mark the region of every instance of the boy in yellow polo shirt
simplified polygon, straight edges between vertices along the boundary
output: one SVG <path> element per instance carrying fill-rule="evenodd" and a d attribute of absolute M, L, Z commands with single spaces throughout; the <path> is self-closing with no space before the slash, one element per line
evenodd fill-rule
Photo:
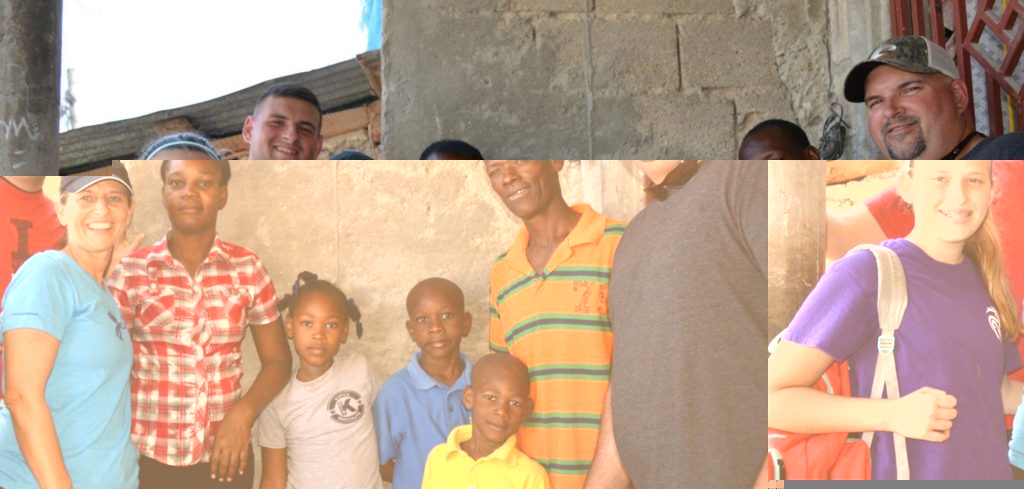
<path fill-rule="evenodd" d="M 434 448 L 428 456 L 423 477 L 422 489 L 550 489 L 548 475 L 542 466 L 516 448 L 516 431 L 532 412 L 533 402 L 529 395 L 530 377 L 526 366 L 519 360 L 505 353 L 492 353 L 479 360 L 473 368 L 470 386 L 465 389 L 463 402 L 471 412 L 471 424 L 455 428 L 449 436 L 447 442 Z"/>

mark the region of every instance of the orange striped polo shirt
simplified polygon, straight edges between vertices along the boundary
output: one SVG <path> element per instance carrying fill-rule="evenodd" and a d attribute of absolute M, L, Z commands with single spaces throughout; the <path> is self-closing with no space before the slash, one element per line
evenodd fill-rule
<path fill-rule="evenodd" d="M 596 212 L 584 203 L 572 207 L 582 216 L 573 230 L 557 247 L 544 270 L 539 273 L 533 269 L 525 252 L 530 237 L 524 226 L 509 249 L 494 262 L 490 276 L 490 347 L 493 351 L 507 352 L 522 360 L 529 369 L 532 379 L 530 392 L 535 404 L 534 414 L 520 428 L 517 434 L 521 450 L 544 466 L 549 474 L 553 489 L 582 488 L 596 448 L 601 413 L 610 375 L 613 335 L 608 316 L 608 284 L 615 251 L 626 225 Z"/>

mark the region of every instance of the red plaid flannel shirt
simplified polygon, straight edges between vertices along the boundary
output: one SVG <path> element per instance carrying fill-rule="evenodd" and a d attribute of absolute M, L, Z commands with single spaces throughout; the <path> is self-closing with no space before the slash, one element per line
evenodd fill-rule
<path fill-rule="evenodd" d="M 172 466 L 187 466 L 208 461 L 218 425 L 228 410 L 241 398 L 242 356 L 241 347 L 247 325 L 266 325 L 278 319 L 275 290 L 268 274 L 258 257 L 248 249 L 216 239 L 209 254 L 193 278 L 169 252 L 165 238 L 152 246 L 139 250 L 125 257 L 107 280 L 107 287 L 118 302 L 125 321 L 131 329 L 135 355 L 132 373 L 132 437 L 143 455 Z"/>

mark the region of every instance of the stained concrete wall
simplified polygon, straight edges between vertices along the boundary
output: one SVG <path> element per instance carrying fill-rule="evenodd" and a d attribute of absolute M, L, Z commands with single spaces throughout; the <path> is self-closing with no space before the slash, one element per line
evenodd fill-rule
<path fill-rule="evenodd" d="M 479 162 L 259 162 L 237 161 L 233 163 L 228 205 L 219 217 L 218 229 L 223 239 L 251 248 L 263 259 L 281 295 L 289 289 L 299 271 L 308 270 L 336 283 L 357 301 L 364 315 L 365 336 L 348 345 L 368 355 L 380 376 L 389 375 L 403 366 L 416 349 L 405 333 L 404 296 L 417 281 L 434 275 L 449 278 L 464 288 L 469 310 L 477 320 L 473 332 L 464 344 L 467 352 L 475 358 L 486 352 L 488 273 L 492 260 L 508 246 L 521 223 L 504 206 L 491 189 Z M 593 197 L 590 202 L 614 217 L 628 219 L 643 207 L 639 176 L 626 162 L 570 162 L 562 172 L 563 191 L 569 203 L 584 201 L 584 193 Z M 152 162 L 127 162 L 137 195 L 132 233 L 145 232 L 147 245 L 162 237 L 169 226 L 160 198 L 159 164 Z M 254 363 L 247 364 L 248 380 L 252 380 Z M 255 349 L 248 348 L 249 358 L 255 358 Z"/>
<path fill-rule="evenodd" d="M 475 360 L 487 352 L 488 278 L 490 263 L 509 246 L 520 223 L 492 192 L 480 162 L 405 162 L 347 161 L 262 162 L 233 161 L 228 204 L 219 216 L 218 227 L 222 239 L 254 249 L 268 268 L 280 296 L 289 290 L 299 271 L 310 270 L 335 283 L 356 300 L 364 316 L 365 335 L 342 346 L 365 353 L 381 379 L 404 367 L 416 349 L 404 329 L 406 292 L 419 280 L 433 276 L 447 277 L 462 286 L 475 324 L 469 337 L 463 341 L 463 351 Z M 564 194 L 569 203 L 585 201 L 616 218 L 629 219 L 642 209 L 641 177 L 628 163 L 619 161 L 591 162 L 570 161 L 560 175 Z M 160 200 L 159 162 L 126 162 L 136 193 L 134 221 L 129 233 L 145 232 L 147 245 L 162 237 L 170 226 Z M 249 336 L 244 342 L 244 387 L 249 387 L 258 369 L 257 353 Z"/>
<path fill-rule="evenodd" d="M 756 123 L 771 117 L 798 121 L 816 141 L 828 110 L 828 19 L 826 3 L 815 0 L 491 0 L 428 0 L 413 2 L 385 0 L 383 59 L 383 149 L 387 158 L 414 158 L 430 142 L 444 138 L 462 138 L 479 147 L 487 158 L 733 158 L 743 134 Z"/>

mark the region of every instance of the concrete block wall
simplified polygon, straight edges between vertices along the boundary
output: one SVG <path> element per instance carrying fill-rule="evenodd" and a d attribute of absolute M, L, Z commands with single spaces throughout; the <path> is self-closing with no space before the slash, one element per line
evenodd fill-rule
<path fill-rule="evenodd" d="M 382 379 L 404 367 L 416 349 L 405 330 L 405 294 L 418 281 L 435 275 L 451 279 L 463 288 L 474 322 L 472 332 L 463 342 L 463 349 L 474 361 L 487 352 L 488 280 L 490 263 L 508 247 L 521 224 L 494 194 L 479 162 L 321 161 L 287 162 L 233 161 L 228 204 L 219 216 L 218 228 L 221 238 L 255 250 L 269 270 L 280 297 L 289 290 L 299 272 L 307 269 L 338 285 L 357 302 L 363 314 L 365 333 L 361 340 L 352 334 L 346 347 L 364 353 Z M 630 219 L 644 206 L 640 174 L 624 161 L 569 161 L 561 174 L 562 191 L 569 203 L 585 201 L 615 218 Z M 170 227 L 160 197 L 159 162 L 126 162 L 136 193 L 131 235 L 144 231 L 146 246 L 161 238 Z M 250 336 L 243 345 L 244 371 L 243 384 L 247 389 L 256 376 L 259 361 Z"/>
<path fill-rule="evenodd" d="M 383 59 L 383 153 L 386 158 L 411 158 L 432 141 L 444 138 L 462 138 L 479 147 L 487 158 L 733 158 L 744 133 L 767 117 L 794 120 L 816 141 L 828 111 L 828 16 L 825 3 L 814 0 L 723 1 L 689 0 L 462 0 L 407 2 L 385 0 Z"/>

